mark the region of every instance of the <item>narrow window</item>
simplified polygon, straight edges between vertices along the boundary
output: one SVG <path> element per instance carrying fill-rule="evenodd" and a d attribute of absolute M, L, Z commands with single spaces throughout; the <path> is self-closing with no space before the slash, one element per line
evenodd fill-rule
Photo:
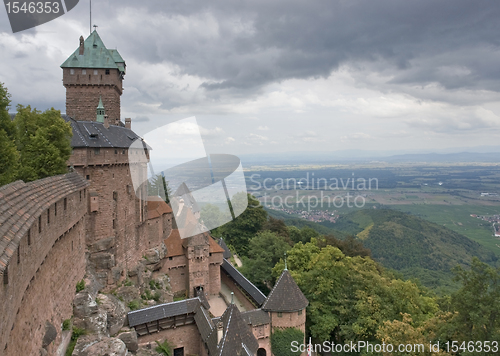
<path fill-rule="evenodd" d="M 122 154 L 125 154 L 126 150 L 124 148 L 122 151 Z"/>
<path fill-rule="evenodd" d="M 73 241 L 71 242 L 72 246 L 72 252 L 74 248 L 74 244 Z"/>
<path fill-rule="evenodd" d="M 28 245 L 31 245 L 31 231 L 29 228 L 27 235 Z"/>
<path fill-rule="evenodd" d="M 64 198 L 64 210 L 68 209 L 67 208 L 67 198 Z"/>
<path fill-rule="evenodd" d="M 116 219 L 113 219 L 113 229 L 116 229 Z"/>
<path fill-rule="evenodd" d="M 90 175 L 86 175 L 86 179 L 89 180 L 90 180 Z"/>
<path fill-rule="evenodd" d="M 54 208 L 54 215 L 57 216 L 57 203 L 56 201 Z"/>
<path fill-rule="evenodd" d="M 47 211 L 47 224 L 50 224 L 50 207 Z"/>
<path fill-rule="evenodd" d="M 118 150 L 116 148 L 114 152 L 115 152 L 116 155 L 118 152 Z"/>
<path fill-rule="evenodd" d="M 81 202 L 82 200 L 82 191 L 79 192 L 80 200 Z"/>
<path fill-rule="evenodd" d="M 298 315 L 302 315 L 302 310 L 299 310 L 298 313 Z"/>
<path fill-rule="evenodd" d="M 20 254 L 20 246 L 18 246 L 17 253 L 17 262 L 19 265 L 20 261 L 20 257 L 21 259 Z"/>
<path fill-rule="evenodd" d="M 103 79 L 101 74 L 100 79 L 102 80 Z"/>
<path fill-rule="evenodd" d="M 91 75 L 89 73 L 89 81 L 91 79 Z"/>
<path fill-rule="evenodd" d="M 38 223 L 39 233 L 43 232 L 42 231 L 42 219 L 41 214 L 38 219 Z"/>
<path fill-rule="evenodd" d="M 72 75 L 76 74 L 75 73 L 74 69 L 70 69 L 70 74 Z"/>
<path fill-rule="evenodd" d="M 118 194 L 115 190 L 113 193 L 113 199 L 116 201 L 118 198 Z"/>
<path fill-rule="evenodd" d="M 96 155 L 100 155 L 100 148 L 94 148 L 94 154 Z"/>
<path fill-rule="evenodd" d="M 98 70 L 94 70 L 94 75 L 98 75 Z"/>

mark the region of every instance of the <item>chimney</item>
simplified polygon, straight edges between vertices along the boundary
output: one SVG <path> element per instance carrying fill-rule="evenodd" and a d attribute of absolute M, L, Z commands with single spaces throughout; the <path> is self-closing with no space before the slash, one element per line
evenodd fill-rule
<path fill-rule="evenodd" d="M 131 129 L 131 118 L 125 118 L 125 127 L 129 129 Z"/>
<path fill-rule="evenodd" d="M 80 41 L 79 51 L 79 55 L 83 55 L 84 53 L 84 40 L 83 36 L 80 36 L 79 42 Z"/>
<path fill-rule="evenodd" d="M 219 344 L 223 337 L 223 323 L 221 322 L 220 321 L 217 325 L 217 344 Z"/>
<path fill-rule="evenodd" d="M 109 119 L 108 115 L 104 115 L 104 126 L 107 130 L 108 129 L 110 125 L 109 120 Z"/>

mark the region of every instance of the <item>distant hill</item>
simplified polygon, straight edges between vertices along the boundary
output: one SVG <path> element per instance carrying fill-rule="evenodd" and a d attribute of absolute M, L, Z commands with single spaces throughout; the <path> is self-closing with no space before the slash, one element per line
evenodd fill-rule
<path fill-rule="evenodd" d="M 355 235 L 363 241 L 364 246 L 371 250 L 373 258 L 378 261 L 384 266 L 401 272 L 405 278 L 417 277 L 426 286 L 446 292 L 454 289 L 455 285 L 451 280 L 452 276 L 451 269 L 458 264 L 468 266 L 473 256 L 477 256 L 482 261 L 494 265 L 499 258 L 479 244 L 460 234 L 444 227 L 420 218 L 399 211 L 386 209 L 356 211 L 343 216 L 339 220 L 334 226 L 342 232 Z"/>

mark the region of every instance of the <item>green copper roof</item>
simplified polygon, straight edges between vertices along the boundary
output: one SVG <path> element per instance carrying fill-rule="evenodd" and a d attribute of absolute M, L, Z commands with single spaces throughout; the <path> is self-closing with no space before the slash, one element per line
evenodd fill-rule
<path fill-rule="evenodd" d="M 104 109 L 104 107 L 102 102 L 102 98 L 100 95 L 99 103 L 97 109 Z"/>
<path fill-rule="evenodd" d="M 124 62 L 125 62 L 116 49 L 108 50 L 105 46 L 97 32 L 94 30 L 84 42 L 84 55 L 79 55 L 79 48 L 77 48 L 73 54 L 61 65 L 61 68 L 83 68 L 106 69 L 118 69 L 124 73 Z"/>

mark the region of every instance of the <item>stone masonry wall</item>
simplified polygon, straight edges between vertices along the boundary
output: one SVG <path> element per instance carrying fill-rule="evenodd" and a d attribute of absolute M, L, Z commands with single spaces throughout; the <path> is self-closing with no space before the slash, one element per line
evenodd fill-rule
<path fill-rule="evenodd" d="M 60 338 L 62 321 L 71 316 L 76 283 L 83 278 L 85 271 L 85 214 L 87 210 L 87 190 L 81 190 L 57 202 L 57 216 L 55 205 L 44 211 L 20 241 L 19 252 L 10 260 L 8 268 L 8 284 L 0 284 L 0 316 L 0 354 L 6 356 L 37 355 L 42 345 L 42 340 L 45 334 L 45 324 L 47 320 L 57 329 L 57 337 L 54 344 L 47 347 L 52 355 Z M 50 213 L 50 220 L 46 217 Z"/>
<path fill-rule="evenodd" d="M 120 97 L 122 93 L 122 81 L 118 69 L 110 69 L 108 76 L 105 69 L 85 69 L 77 68 L 73 69 L 74 74 L 71 74 L 71 69 L 63 68 L 63 84 L 66 88 L 66 114 L 76 120 L 91 121 L 96 121 L 96 110 L 101 96 L 106 113 L 112 122 L 120 119 Z M 86 74 L 81 73 L 86 70 Z M 95 70 L 98 74 L 93 74 Z"/>

